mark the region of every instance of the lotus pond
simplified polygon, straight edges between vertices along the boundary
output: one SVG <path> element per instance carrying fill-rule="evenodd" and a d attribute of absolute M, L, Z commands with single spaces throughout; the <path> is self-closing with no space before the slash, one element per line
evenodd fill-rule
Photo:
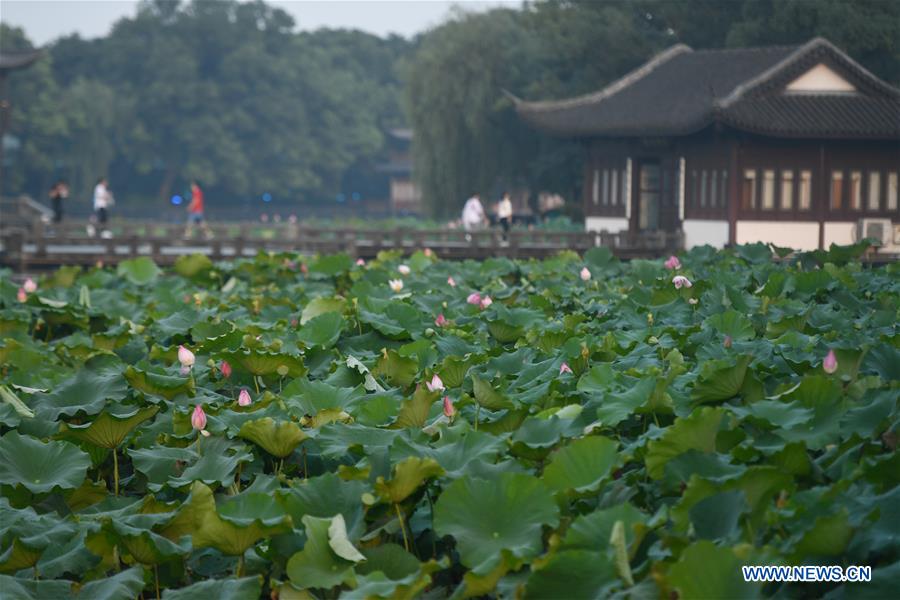
<path fill-rule="evenodd" d="M 193 255 L 164 271 L 143 257 L 106 270 L 65 268 L 20 288 L 5 272 L 0 283 L 0 592 L 3 598 L 172 599 L 495 597 L 514 598 L 617 598 L 890 597 L 900 579 L 900 331 L 900 267 L 868 268 L 855 260 L 860 248 L 839 248 L 776 260 L 772 248 L 757 244 L 722 253 L 701 247 L 672 260 L 619 262 L 603 249 L 538 261 L 445 262 L 424 251 L 405 257 L 388 253 L 362 265 L 347 256 L 268 255 L 221 265 Z M 871 583 L 743 583 L 741 565 L 870 565 Z"/>

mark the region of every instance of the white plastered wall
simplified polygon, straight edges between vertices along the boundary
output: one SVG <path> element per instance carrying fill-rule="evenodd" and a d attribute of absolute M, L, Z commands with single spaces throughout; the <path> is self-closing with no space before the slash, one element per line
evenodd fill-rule
<path fill-rule="evenodd" d="M 736 225 L 736 243 L 745 244 L 758 242 L 771 243 L 779 246 L 788 247 L 799 250 L 816 250 L 819 245 L 819 223 L 815 222 L 783 221 L 759 221 L 739 220 Z"/>
<path fill-rule="evenodd" d="M 789 92 L 807 92 L 822 93 L 833 92 L 846 93 L 856 91 L 855 87 L 834 71 L 824 64 L 820 63 L 787 85 L 786 90 Z"/>
<path fill-rule="evenodd" d="M 621 217 L 586 217 L 585 222 L 585 227 L 586 231 L 590 231 L 599 232 L 604 230 L 613 233 L 628 229 L 628 219 Z"/>
<path fill-rule="evenodd" d="M 856 242 L 856 222 L 826 222 L 824 225 L 824 249 L 829 248 L 832 243 L 839 245 L 848 245 Z"/>
<path fill-rule="evenodd" d="M 729 221 L 713 220 L 687 219 L 682 222 L 682 227 L 685 237 L 685 245 L 688 250 L 696 246 L 709 245 L 718 248 L 722 248 L 728 243 L 729 227 Z"/>

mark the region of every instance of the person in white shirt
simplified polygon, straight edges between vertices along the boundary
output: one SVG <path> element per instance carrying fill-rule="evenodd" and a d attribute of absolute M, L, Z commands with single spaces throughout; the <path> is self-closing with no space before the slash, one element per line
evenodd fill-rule
<path fill-rule="evenodd" d="M 497 214 L 498 220 L 503 229 L 503 239 L 507 240 L 513 214 L 513 210 L 509 192 L 505 192 L 498 204 L 497 209 Z"/>
<path fill-rule="evenodd" d="M 477 193 L 468 199 L 464 206 L 462 214 L 462 220 L 463 226 L 466 231 L 471 231 L 479 229 L 487 223 L 486 215 L 478 194 Z"/>
<path fill-rule="evenodd" d="M 93 198 L 93 205 L 94 211 L 93 220 L 98 223 L 102 230 L 101 237 L 111 237 L 110 232 L 106 229 L 106 225 L 108 218 L 108 210 L 114 203 L 113 197 L 108 187 L 108 180 L 104 177 L 100 177 L 94 189 Z M 88 228 L 90 234 L 93 236 L 96 232 L 92 224 Z"/>

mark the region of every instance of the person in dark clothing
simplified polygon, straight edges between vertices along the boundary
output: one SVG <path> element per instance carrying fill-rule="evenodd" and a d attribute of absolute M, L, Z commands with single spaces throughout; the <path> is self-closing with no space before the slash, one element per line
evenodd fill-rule
<path fill-rule="evenodd" d="M 52 187 L 49 192 L 48 195 L 51 200 L 53 212 L 54 213 L 53 220 L 56 223 L 61 222 L 63 217 L 63 201 L 69 196 L 69 188 L 67 182 L 63 180 L 58 180 Z"/>

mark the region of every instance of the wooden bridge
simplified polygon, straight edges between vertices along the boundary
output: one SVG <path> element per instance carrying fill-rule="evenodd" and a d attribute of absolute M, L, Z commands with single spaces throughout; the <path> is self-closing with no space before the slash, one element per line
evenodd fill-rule
<path fill-rule="evenodd" d="M 501 256 L 513 258 L 544 258 L 565 250 L 582 253 L 596 246 L 607 246 L 620 258 L 654 257 L 679 249 L 683 242 L 682 235 L 662 232 L 640 234 L 557 231 L 537 228 L 533 230 L 512 230 L 506 241 L 499 230 L 487 230 L 468 233 L 457 229 L 431 229 L 324 228 L 292 223 L 250 223 L 210 224 L 211 240 L 195 228 L 193 238 L 185 238 L 184 225 L 136 221 L 121 221 L 110 224 L 108 237 L 90 237 L 84 223 L 46 224 L 42 218 L 13 220 L 5 218 L 0 233 L 0 265 L 24 272 L 70 265 L 92 266 L 101 261 L 107 265 L 138 256 L 149 256 L 159 265 L 171 264 L 181 255 L 197 253 L 205 254 L 213 260 L 229 260 L 253 256 L 260 252 L 296 252 L 304 254 L 322 254 L 344 252 L 354 257 L 373 258 L 382 250 L 399 250 L 405 254 L 427 248 L 446 259 L 482 259 Z"/>

